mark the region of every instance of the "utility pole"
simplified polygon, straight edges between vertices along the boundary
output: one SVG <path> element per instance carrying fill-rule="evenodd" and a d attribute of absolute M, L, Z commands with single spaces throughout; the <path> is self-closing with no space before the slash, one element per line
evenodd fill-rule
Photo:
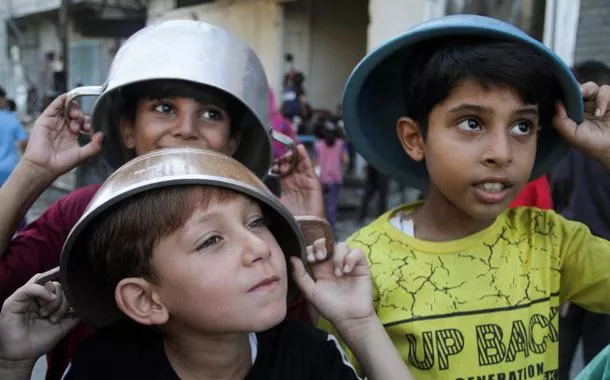
<path fill-rule="evenodd" d="M 69 60 L 69 16 L 68 11 L 70 0 L 61 0 L 61 5 L 59 11 L 59 22 L 60 36 L 61 52 L 63 64 L 63 69 L 65 77 L 65 89 L 69 90 L 68 78 Z"/>

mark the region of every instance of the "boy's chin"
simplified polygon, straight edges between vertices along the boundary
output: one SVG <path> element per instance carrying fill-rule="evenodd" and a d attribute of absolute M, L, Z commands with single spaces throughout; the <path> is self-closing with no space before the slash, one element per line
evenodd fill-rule
<path fill-rule="evenodd" d="M 486 221 L 490 221 L 496 219 L 507 207 L 508 209 L 508 204 L 503 203 L 501 204 L 477 204 L 470 208 L 467 212 L 470 216 L 472 218 L 476 220 Z"/>
<path fill-rule="evenodd" d="M 269 305 L 265 309 L 256 311 L 252 310 L 245 313 L 250 317 L 247 323 L 249 325 L 244 329 L 249 332 L 261 332 L 269 329 L 281 323 L 286 318 L 287 312 L 287 307 L 285 301 L 284 304 L 275 306 Z"/>

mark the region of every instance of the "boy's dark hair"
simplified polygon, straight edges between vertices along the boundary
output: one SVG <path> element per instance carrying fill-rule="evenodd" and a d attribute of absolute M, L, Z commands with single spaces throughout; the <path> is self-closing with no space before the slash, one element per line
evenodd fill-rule
<path fill-rule="evenodd" d="M 194 99 L 202 103 L 212 104 L 221 108 L 227 112 L 231 119 L 231 136 L 240 131 L 243 117 L 245 112 L 244 106 L 234 97 L 224 92 L 213 87 L 182 80 L 164 79 L 157 79 L 130 84 L 121 89 L 121 101 L 119 107 L 118 114 L 135 123 L 137 105 L 140 100 L 147 99 L 161 99 L 175 97 L 185 97 Z"/>
<path fill-rule="evenodd" d="M 114 293 L 117 283 L 126 277 L 142 277 L 154 282 L 158 280 L 150 264 L 154 248 L 162 238 L 167 237 L 185 224 L 195 210 L 208 208 L 210 204 L 226 202 L 235 199 L 241 194 L 233 190 L 209 186 L 195 185 L 182 185 L 147 191 L 129 198 L 114 205 L 100 216 L 83 231 L 83 239 L 88 262 L 96 276 L 104 280 L 103 294 L 95 295 L 108 302 L 114 303 Z"/>
<path fill-rule="evenodd" d="M 9 111 L 14 112 L 16 111 L 16 102 L 12 99 L 7 99 L 6 102 L 7 102 L 7 106 L 9 110 Z"/>
<path fill-rule="evenodd" d="M 574 66 L 573 71 L 575 75 L 579 82 L 584 83 L 591 81 L 596 83 L 599 85 L 610 84 L 610 67 L 599 61 L 594 60 L 590 60 L 578 64 Z"/>
<path fill-rule="evenodd" d="M 3 87 L 0 87 L 0 98 L 6 98 L 6 92 Z"/>
<path fill-rule="evenodd" d="M 434 107 L 446 99 L 457 85 L 464 79 L 473 79 L 485 88 L 496 86 L 514 89 L 525 103 L 539 105 L 540 126 L 550 125 L 556 101 L 561 93 L 558 83 L 545 58 L 534 49 L 522 43 L 493 40 L 488 38 L 472 37 L 453 37 L 428 41 L 417 46 L 409 54 L 410 60 L 403 72 L 403 83 L 406 102 L 406 115 L 418 122 L 425 138 L 427 131 L 429 114 Z"/>

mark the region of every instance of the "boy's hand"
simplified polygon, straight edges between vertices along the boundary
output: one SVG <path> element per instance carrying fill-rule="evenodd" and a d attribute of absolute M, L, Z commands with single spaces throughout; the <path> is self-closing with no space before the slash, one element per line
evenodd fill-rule
<path fill-rule="evenodd" d="M 566 141 L 593 158 L 598 160 L 610 171 L 610 111 L 610 86 L 604 85 L 601 87 L 591 81 L 581 85 L 584 102 L 585 120 L 579 125 L 569 118 L 563 104 L 558 104 L 556 112 L 553 121 L 554 126 Z"/>
<path fill-rule="evenodd" d="M 26 162 L 42 170 L 53 179 L 75 167 L 82 162 L 100 152 L 102 145 L 102 133 L 98 132 L 91 136 L 91 141 L 83 147 L 79 146 L 78 139 L 80 131 L 88 132 L 90 127 L 87 119 L 76 104 L 71 107 L 68 117 L 65 113 L 65 104 L 68 94 L 62 94 L 51 102 L 35 122 L 25 151 L 22 158 Z"/>
<path fill-rule="evenodd" d="M 304 146 L 299 144 L 296 151 L 298 156 L 296 165 L 290 173 L 285 176 L 281 174 L 289 172 L 294 153 L 290 151 L 280 157 L 272 167 L 272 171 L 280 175 L 280 183 L 282 194 L 280 199 L 283 205 L 286 206 L 291 213 L 296 216 L 310 215 L 325 218 L 324 211 L 322 189 L 318 178 L 313 169 L 311 161 Z"/>
<path fill-rule="evenodd" d="M 353 321 L 363 320 L 375 315 L 372 304 L 372 288 L 369 268 L 362 252 L 358 249 L 352 250 L 344 243 L 338 243 L 334 250 L 334 257 L 327 259 L 325 244 L 325 239 L 320 239 L 306 249 L 308 254 L 307 260 L 310 264 L 313 278 L 307 273 L 301 260 L 295 257 L 291 258 L 294 268 L 294 280 L 310 303 L 327 319 L 336 326 L 347 324 Z"/>
<path fill-rule="evenodd" d="M 58 282 L 47 282 L 44 287 L 35 282 L 40 275 L 36 275 L 29 282 L 14 293 L 4 302 L 0 315 L 0 361 L 13 363 L 26 362 L 35 362 L 39 357 L 52 349 L 69 331 L 79 321 L 69 311 L 70 307 L 62 291 L 61 286 Z"/>

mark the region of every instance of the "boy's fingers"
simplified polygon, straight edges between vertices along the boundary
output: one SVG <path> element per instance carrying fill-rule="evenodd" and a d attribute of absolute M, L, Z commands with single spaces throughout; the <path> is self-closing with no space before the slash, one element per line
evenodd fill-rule
<path fill-rule="evenodd" d="M 104 136 L 102 132 L 97 132 L 91 136 L 91 141 L 85 145 L 79 148 L 81 152 L 81 157 L 79 158 L 83 161 L 98 154 L 101 151 L 103 142 L 103 136 Z"/>
<path fill-rule="evenodd" d="M 293 151 L 288 151 L 279 158 L 279 161 L 283 163 L 284 162 L 292 160 Z"/>
<path fill-rule="evenodd" d="M 326 243 L 326 239 L 325 238 L 321 238 L 316 240 L 313 242 L 313 248 L 314 254 L 316 259 L 320 261 L 326 259 L 327 257 Z"/>
<path fill-rule="evenodd" d="M 57 282 L 47 282 L 44 286 L 47 290 L 55 295 L 54 299 L 50 301 L 46 302 L 40 303 L 40 308 L 38 314 L 44 317 L 52 315 L 58 311 L 61 307 L 63 300 L 63 296 L 60 284 Z"/>
<path fill-rule="evenodd" d="M 306 247 L 307 259 L 308 262 L 311 263 L 315 263 L 316 259 L 315 260 L 314 250 L 313 246 L 310 245 Z"/>
<path fill-rule="evenodd" d="M 59 306 L 54 312 L 50 313 L 49 319 L 53 323 L 57 323 L 61 321 L 68 313 L 70 309 L 70 306 L 64 294 L 60 284 L 58 291 L 57 297 L 60 301 Z"/>
<path fill-rule="evenodd" d="M 64 114 L 65 108 L 65 103 L 67 96 L 67 94 L 62 94 L 54 99 L 45 109 L 43 112 L 43 115 L 48 116 L 55 116 Z"/>
<path fill-rule="evenodd" d="M 337 243 L 334 249 L 333 260 L 334 268 L 335 268 L 334 272 L 337 277 L 341 277 L 344 273 L 343 269 L 345 266 L 345 259 L 349 253 L 349 249 L 346 243 L 341 242 Z"/>
<path fill-rule="evenodd" d="M 564 139 L 568 141 L 572 141 L 574 136 L 575 130 L 577 126 L 575 122 L 568 117 L 565 107 L 562 103 L 558 103 L 556 107 L 556 111 L 553 120 L 553 125 L 558 132 Z"/>
<path fill-rule="evenodd" d="M 307 273 L 301 260 L 295 257 L 291 257 L 290 260 L 293 266 L 293 278 L 295 282 L 304 295 L 309 299 L 309 295 L 313 294 L 315 287 L 315 282 L 308 273 Z"/>
<path fill-rule="evenodd" d="M 593 97 L 597 94 L 599 88 L 598 85 L 593 82 L 588 82 L 581 85 L 581 90 L 583 98 L 586 99 Z"/>
<path fill-rule="evenodd" d="M 72 101 L 69 107 L 69 117 L 72 119 L 85 121 L 85 116 L 81 109 L 80 108 L 80 104 L 76 102 Z"/>
<path fill-rule="evenodd" d="M 364 260 L 364 256 L 361 250 L 359 249 L 355 249 L 350 251 L 346 257 L 344 264 L 343 271 L 345 273 L 349 273 L 360 263 Z"/>
<path fill-rule="evenodd" d="M 44 302 L 51 302 L 56 299 L 56 295 L 43 286 L 35 283 L 29 282 L 9 297 L 5 302 L 3 306 L 3 310 L 14 312 L 22 312 L 27 311 L 32 300 L 41 300 Z"/>
<path fill-rule="evenodd" d="M 72 119 L 68 123 L 70 131 L 76 134 L 77 133 L 78 133 L 82 130 L 82 126 L 83 124 L 79 121 Z"/>
<path fill-rule="evenodd" d="M 92 131 L 91 130 L 91 119 L 89 116 L 85 116 L 83 126 L 83 131 L 88 132 Z"/>
<path fill-rule="evenodd" d="M 309 170 L 313 170 L 313 166 L 312 165 L 311 160 L 304 145 L 300 144 L 297 147 L 297 158 L 298 162 L 297 163 L 297 167 L 302 171 Z"/>
<path fill-rule="evenodd" d="M 605 114 L 608 107 L 608 103 L 610 100 L 610 86 L 604 85 L 599 88 L 596 99 L 596 104 L 595 117 L 601 117 Z"/>

